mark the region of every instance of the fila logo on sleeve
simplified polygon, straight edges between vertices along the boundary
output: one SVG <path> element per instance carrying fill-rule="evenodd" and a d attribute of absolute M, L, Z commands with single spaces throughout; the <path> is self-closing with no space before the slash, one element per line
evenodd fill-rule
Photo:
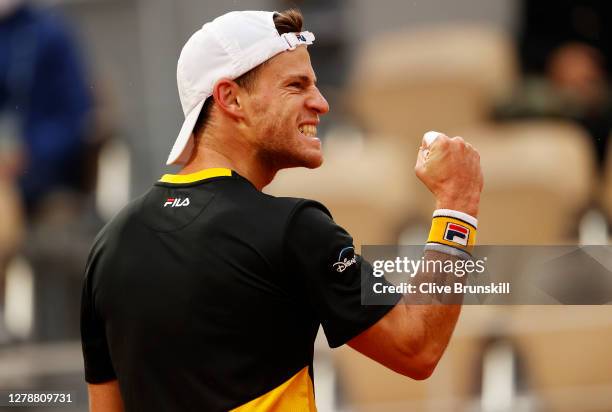
<path fill-rule="evenodd" d="M 164 204 L 164 208 L 168 206 L 173 207 L 180 207 L 189 206 L 190 202 L 189 198 L 178 198 L 169 197 Z"/>
<path fill-rule="evenodd" d="M 461 225 L 454 223 L 448 222 L 446 228 L 444 235 L 444 240 L 446 240 L 463 246 L 467 246 L 469 237 L 470 229 Z"/>

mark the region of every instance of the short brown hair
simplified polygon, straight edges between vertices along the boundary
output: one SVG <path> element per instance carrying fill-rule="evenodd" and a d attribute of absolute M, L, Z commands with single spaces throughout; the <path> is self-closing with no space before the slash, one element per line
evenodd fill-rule
<path fill-rule="evenodd" d="M 279 13 L 275 13 L 273 18 L 276 30 L 279 34 L 301 32 L 303 24 L 303 17 L 301 12 L 297 9 L 292 8 Z M 198 137 L 207 125 L 214 100 L 211 95 L 205 102 L 194 127 L 193 133 L 197 143 Z M 267 62 L 264 62 L 234 80 L 239 86 L 245 89 L 249 92 L 253 90 L 259 69 Z"/>

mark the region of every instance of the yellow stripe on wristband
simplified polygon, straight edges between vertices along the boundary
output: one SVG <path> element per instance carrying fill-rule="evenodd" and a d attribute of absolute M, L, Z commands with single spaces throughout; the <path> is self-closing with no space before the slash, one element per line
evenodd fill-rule
<path fill-rule="evenodd" d="M 467 252 L 471 253 L 476 240 L 476 235 L 477 229 L 470 224 L 462 220 L 450 217 L 442 216 L 437 216 L 432 219 L 432 224 L 427 243 L 433 243 L 442 244 L 454 247 Z"/>

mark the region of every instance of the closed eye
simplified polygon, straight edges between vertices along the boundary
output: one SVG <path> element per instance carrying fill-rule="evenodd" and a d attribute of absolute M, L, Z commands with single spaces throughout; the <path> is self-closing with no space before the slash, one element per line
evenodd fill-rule
<path fill-rule="evenodd" d="M 303 90 L 307 88 L 311 85 L 316 84 L 316 79 L 305 75 L 293 75 L 288 77 L 285 81 L 286 81 L 286 87 L 294 89 Z"/>

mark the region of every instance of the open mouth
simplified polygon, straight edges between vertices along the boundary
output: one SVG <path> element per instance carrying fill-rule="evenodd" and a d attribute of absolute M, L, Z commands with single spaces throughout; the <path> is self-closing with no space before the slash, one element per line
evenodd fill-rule
<path fill-rule="evenodd" d="M 304 136 L 311 137 L 316 137 L 317 135 L 317 127 L 314 125 L 305 124 L 298 127 L 298 129 Z"/>

